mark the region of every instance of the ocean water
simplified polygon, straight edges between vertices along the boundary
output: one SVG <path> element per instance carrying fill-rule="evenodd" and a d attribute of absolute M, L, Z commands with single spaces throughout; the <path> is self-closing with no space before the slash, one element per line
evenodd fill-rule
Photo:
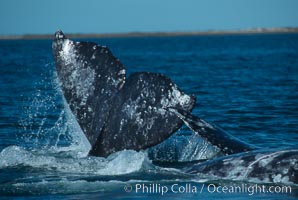
<path fill-rule="evenodd" d="M 130 150 L 115 153 L 107 158 L 85 157 L 88 146 L 75 120 L 67 108 L 58 83 L 52 52 L 50 40 L 13 40 L 9 41 L 0 41 L 0 192 L 0 198 L 65 199 L 157 199 L 161 198 L 182 199 L 297 199 L 297 187 L 293 186 L 291 193 L 268 193 L 230 192 L 226 193 L 210 192 L 206 185 L 234 185 L 249 186 L 243 182 L 220 180 L 214 181 L 183 173 L 177 166 L 180 161 L 190 161 L 200 157 L 194 150 L 201 144 L 185 126 L 162 144 L 150 150 L 161 152 L 157 156 L 173 159 L 173 166 L 161 167 L 154 164 L 148 150 L 137 152 Z M 102 45 L 108 46 L 127 68 L 128 74 L 139 71 L 159 72 L 168 76 L 186 93 L 196 95 L 197 101 L 193 113 L 207 121 L 213 123 L 242 140 L 265 149 L 278 149 L 282 148 L 293 149 L 298 148 L 298 34 L 271 34 L 269 35 L 232 35 L 177 37 L 159 37 L 88 39 Z M 162 193 L 162 188 L 170 188 L 174 185 L 177 191 L 180 186 L 182 191 Z M 148 187 L 142 192 L 135 192 L 135 187 L 143 184 Z M 197 192 L 191 191 L 195 187 Z"/>

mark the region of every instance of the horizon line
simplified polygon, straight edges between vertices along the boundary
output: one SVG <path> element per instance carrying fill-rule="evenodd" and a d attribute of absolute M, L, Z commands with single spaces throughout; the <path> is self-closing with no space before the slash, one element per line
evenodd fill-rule
<path fill-rule="evenodd" d="M 139 37 L 162 37 L 179 36 L 183 36 L 216 35 L 224 35 L 257 34 L 267 34 L 290 33 L 298 33 L 298 27 L 278 27 L 274 28 L 253 28 L 229 30 L 217 30 L 195 31 L 154 31 L 150 32 L 144 31 L 145 32 L 139 31 L 126 32 L 112 33 L 66 33 L 69 38 L 83 39 L 86 38 L 116 38 Z M 20 40 L 41 39 L 53 39 L 54 34 L 0 34 L 0 40 Z"/>

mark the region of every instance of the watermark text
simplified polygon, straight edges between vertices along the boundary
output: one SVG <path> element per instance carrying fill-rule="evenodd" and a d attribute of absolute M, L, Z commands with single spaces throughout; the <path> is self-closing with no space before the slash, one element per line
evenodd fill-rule
<path fill-rule="evenodd" d="M 143 194 L 158 194 L 163 196 L 168 193 L 181 194 L 200 194 L 204 192 L 212 194 L 223 194 L 242 193 L 250 195 L 263 194 L 291 194 L 292 190 L 291 186 L 280 186 L 274 185 L 274 186 L 258 184 L 241 184 L 235 185 L 237 184 L 227 185 L 208 184 L 202 183 L 203 184 L 188 183 L 175 183 L 171 184 L 151 183 L 136 183 L 134 184 L 128 184 L 124 186 L 124 191 L 128 193 Z"/>

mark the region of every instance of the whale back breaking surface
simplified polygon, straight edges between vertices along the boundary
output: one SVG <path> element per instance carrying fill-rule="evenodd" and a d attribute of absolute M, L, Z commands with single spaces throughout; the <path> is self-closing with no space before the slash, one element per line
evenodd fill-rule
<path fill-rule="evenodd" d="M 208 161 L 193 165 L 184 171 L 187 173 L 194 174 L 200 174 L 206 176 L 213 177 L 216 179 L 221 178 L 231 180 L 246 181 L 248 180 L 254 182 L 286 184 L 286 185 L 293 184 L 298 184 L 298 149 L 287 149 L 285 150 L 259 150 L 247 152 L 244 152 L 227 156 L 219 157 Z"/>
<path fill-rule="evenodd" d="M 160 74 L 152 73 L 136 73 L 131 75 L 125 84 L 125 67 L 110 51 L 107 47 L 104 47 L 92 42 L 75 42 L 66 38 L 62 31 L 57 31 L 52 45 L 53 53 L 58 75 L 65 98 L 70 108 L 90 143 L 92 147 L 89 155 L 100 156 L 106 156 L 114 152 L 126 149 L 140 150 L 157 144 L 161 142 L 181 127 L 183 121 L 165 108 L 172 107 L 187 111 L 191 111 L 195 103 L 195 97 L 186 95 L 168 78 Z"/>

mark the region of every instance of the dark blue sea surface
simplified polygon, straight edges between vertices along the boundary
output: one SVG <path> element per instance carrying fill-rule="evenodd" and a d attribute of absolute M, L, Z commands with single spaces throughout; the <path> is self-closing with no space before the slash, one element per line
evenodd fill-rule
<path fill-rule="evenodd" d="M 297 189 L 290 194 L 274 193 L 259 193 L 251 195 L 247 193 L 210 193 L 206 188 L 196 193 L 189 192 L 160 194 L 152 192 L 137 193 L 133 192 L 125 192 L 124 187 L 134 187 L 136 183 L 149 185 L 154 183 L 169 187 L 174 184 L 181 186 L 191 184 L 199 189 L 212 182 L 185 174 L 170 166 L 166 168 L 155 166 L 147 155 L 147 151 L 138 152 L 126 150 L 106 158 L 85 157 L 86 141 L 80 137 L 81 131 L 69 112 L 60 89 L 55 68 L 50 40 L 8 40 L 0 42 L 0 193 L 0 197 L 10 197 L 42 199 L 46 198 L 57 199 L 139 199 L 143 198 L 152 199 L 166 198 L 173 199 L 241 199 L 297 199 Z M 298 34 L 261 34 L 259 35 L 230 35 L 175 37 L 151 37 L 129 38 L 87 39 L 102 45 L 106 45 L 126 67 L 128 74 L 141 71 L 159 72 L 169 77 L 185 92 L 197 96 L 197 101 L 193 113 L 203 119 L 218 126 L 242 140 L 265 149 L 298 148 Z M 192 141 L 192 132 L 185 127 L 183 127 L 169 139 L 167 144 L 172 145 L 175 152 L 161 152 L 162 156 L 174 157 L 179 161 L 186 161 L 197 156 L 192 152 L 198 143 Z M 245 184 L 226 180 L 222 184 Z"/>

